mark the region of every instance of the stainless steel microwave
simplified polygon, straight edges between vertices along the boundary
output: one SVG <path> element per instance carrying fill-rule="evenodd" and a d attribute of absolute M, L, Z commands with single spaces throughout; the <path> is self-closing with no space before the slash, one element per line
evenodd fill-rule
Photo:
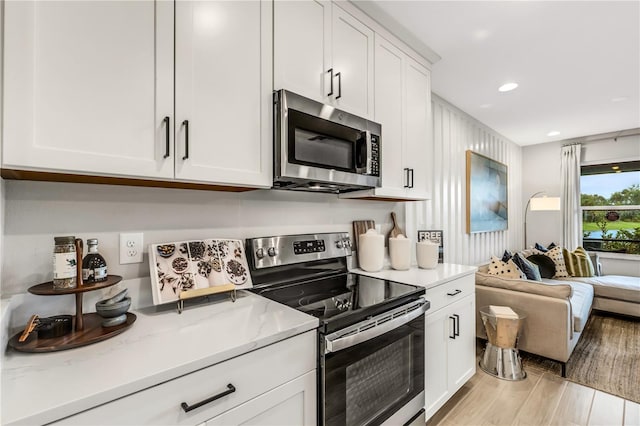
<path fill-rule="evenodd" d="M 274 91 L 274 188 L 337 193 L 381 186 L 381 125 L 379 124 L 285 90 Z"/>

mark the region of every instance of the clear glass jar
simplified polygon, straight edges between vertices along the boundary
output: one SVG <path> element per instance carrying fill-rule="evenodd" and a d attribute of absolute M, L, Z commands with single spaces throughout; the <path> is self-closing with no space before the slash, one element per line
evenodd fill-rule
<path fill-rule="evenodd" d="M 53 254 L 53 285 L 54 289 L 68 289 L 77 287 L 77 261 L 74 236 L 65 236 L 61 237 L 54 237 L 55 244 Z"/>

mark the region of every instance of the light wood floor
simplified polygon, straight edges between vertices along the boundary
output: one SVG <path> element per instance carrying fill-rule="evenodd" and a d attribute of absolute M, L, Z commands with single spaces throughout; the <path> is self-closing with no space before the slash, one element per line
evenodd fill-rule
<path fill-rule="evenodd" d="M 476 374 L 427 422 L 427 426 L 444 425 L 602 425 L 640 426 L 640 404 L 565 380 L 547 372 L 528 369 L 526 380 L 514 382 L 498 379 L 487 374 L 478 368 Z"/>

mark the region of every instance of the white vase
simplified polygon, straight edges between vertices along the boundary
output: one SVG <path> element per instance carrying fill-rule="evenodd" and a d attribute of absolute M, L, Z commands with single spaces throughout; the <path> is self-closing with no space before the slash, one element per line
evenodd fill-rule
<path fill-rule="evenodd" d="M 416 252 L 417 262 L 419 267 L 425 269 L 432 269 L 436 267 L 438 263 L 439 251 L 439 245 L 430 241 L 426 240 L 424 241 L 416 242 Z"/>
<path fill-rule="evenodd" d="M 411 240 L 403 236 L 399 236 L 396 238 L 389 238 L 389 251 L 391 267 L 396 270 L 408 270 L 410 266 L 411 256 Z"/>
<path fill-rule="evenodd" d="M 358 250 L 358 259 L 360 268 L 368 272 L 376 272 L 381 270 L 383 266 L 384 256 L 384 236 L 380 234 L 379 235 L 375 229 L 370 229 L 364 234 L 359 235 Z"/>

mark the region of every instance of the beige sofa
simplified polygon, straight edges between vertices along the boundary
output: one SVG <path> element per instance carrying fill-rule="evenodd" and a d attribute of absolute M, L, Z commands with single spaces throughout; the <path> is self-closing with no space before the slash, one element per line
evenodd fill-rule
<path fill-rule="evenodd" d="M 594 296 L 594 289 L 592 285 L 576 281 L 549 280 L 544 282 L 516 279 L 507 279 L 488 274 L 488 265 L 480 267 L 476 275 L 476 304 L 477 308 L 489 305 L 498 305 L 509 306 L 527 315 L 518 344 L 519 349 L 555 360 L 562 363 L 562 375 L 565 376 L 566 363 L 577 343 L 583 330 L 591 310 Z M 477 313 L 476 324 L 478 337 L 486 339 L 486 334 L 479 313 Z"/>

